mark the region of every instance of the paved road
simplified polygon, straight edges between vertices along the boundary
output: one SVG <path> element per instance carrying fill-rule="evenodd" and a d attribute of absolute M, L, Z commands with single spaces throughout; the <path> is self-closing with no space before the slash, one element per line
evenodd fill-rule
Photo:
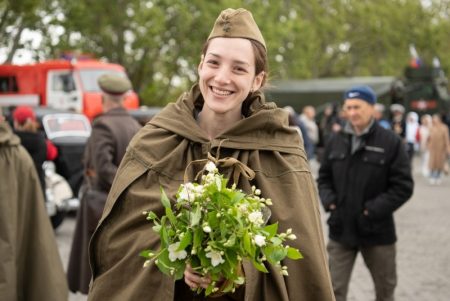
<path fill-rule="evenodd" d="M 396 301 L 445 301 L 450 300 L 450 205 L 450 177 L 445 177 L 441 186 L 431 186 L 421 175 L 416 167 L 414 174 L 416 185 L 414 194 L 411 200 L 398 210 L 396 214 L 397 231 L 399 240 L 397 244 L 398 284 L 396 291 Z M 370 276 L 359 255 L 352 277 L 348 297 L 348 301 L 365 301 L 374 300 L 374 290 Z M 67 218 L 57 232 L 57 239 L 64 265 L 67 266 L 71 241 L 75 223 L 73 218 Z M 86 297 L 79 294 L 71 294 L 68 301 L 85 301 Z M 414 165 L 418 167 L 417 159 Z"/>

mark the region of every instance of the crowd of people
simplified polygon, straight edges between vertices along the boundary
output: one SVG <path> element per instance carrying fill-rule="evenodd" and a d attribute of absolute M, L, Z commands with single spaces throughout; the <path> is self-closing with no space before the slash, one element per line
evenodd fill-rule
<path fill-rule="evenodd" d="M 417 153 L 421 158 L 421 171 L 433 185 L 440 185 L 443 172 L 448 172 L 447 158 L 450 151 L 449 130 L 439 114 L 419 116 L 416 112 L 407 112 L 399 103 L 390 106 L 390 118 L 386 118 L 386 109 L 369 86 L 355 86 L 344 92 L 342 107 L 335 103 L 326 106 L 318 120 L 315 107 L 309 105 L 299 109 L 300 115 L 291 106 L 282 109 L 267 101 L 262 91 L 268 75 L 266 43 L 251 13 L 244 9 L 226 9 L 220 13 L 202 50 L 198 70 L 199 80 L 175 102 L 170 104 L 142 128 L 122 106 L 125 93 L 131 89 L 131 83 L 125 78 L 111 74 L 100 76 L 98 83 L 102 91 L 103 114 L 94 120 L 84 156 L 84 183 L 81 190 L 81 200 L 67 274 L 63 271 L 52 229 L 45 213 L 42 162 L 57 157 L 57 149 L 38 131 L 32 107 L 19 107 L 12 113 L 14 133 L 4 120 L 0 120 L 0 166 L 11 173 L 1 184 L 2 207 L 0 225 L 2 260 L 0 290 L 0 300 L 67 300 L 68 290 L 87 294 L 90 300 L 213 300 L 197 292 L 197 288 L 206 288 L 213 279 L 187 266 L 183 279 L 175 281 L 159 272 L 154 261 L 144 270 L 143 261 L 138 255 L 141 250 L 158 248 L 160 240 L 140 212 L 151 210 L 161 216 L 165 210 L 160 201 L 161 186 L 172 200 L 186 176 L 193 179 L 201 168 L 188 168 L 191 162 L 211 157 L 223 159 L 216 162 L 224 175 L 235 174 L 240 164 L 255 171 L 254 179 L 240 175 L 233 184 L 245 191 L 251 191 L 253 185 L 262 189 L 264 197 L 274 199 L 270 218 L 283 231 L 290 229 L 302 238 L 292 242 L 292 246 L 301 250 L 305 260 L 285 262 L 290 271 L 287 277 L 273 271 L 265 275 L 246 263 L 242 266 L 247 282 L 234 291 L 215 295 L 214 300 L 335 300 L 345 301 L 356 254 L 361 253 L 374 281 L 377 300 L 393 300 L 397 281 L 394 212 L 411 197 L 414 187 L 411 161 Z M 325 246 L 319 210 L 320 202 L 328 215 L 329 239 Z M 307 160 L 316 160 L 321 163 L 316 186 Z"/>
<path fill-rule="evenodd" d="M 374 103 L 373 118 L 381 127 L 394 132 L 401 137 L 411 163 L 415 156 L 419 156 L 421 161 L 421 172 L 424 177 L 428 178 L 431 185 L 440 185 L 444 174 L 449 175 L 449 169 L 448 156 L 450 152 L 450 145 L 448 140 L 450 127 L 450 119 L 447 114 L 423 114 L 419 116 L 418 112 L 411 111 L 406 114 L 404 106 L 400 104 L 392 104 L 389 108 L 389 112 L 386 112 L 386 106 L 380 103 Z M 290 124 L 301 132 L 304 141 L 304 145 L 309 161 L 320 156 L 324 147 L 331 134 L 340 132 L 347 119 L 346 111 L 336 103 L 327 104 L 321 114 L 321 119 L 314 119 L 316 114 L 314 107 L 308 105 L 300 109 L 300 115 L 291 107 L 285 107 L 290 116 Z"/>

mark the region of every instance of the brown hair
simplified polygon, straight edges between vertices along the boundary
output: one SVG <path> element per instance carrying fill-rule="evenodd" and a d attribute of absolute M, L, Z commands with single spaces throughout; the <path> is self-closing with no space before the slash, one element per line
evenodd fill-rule
<path fill-rule="evenodd" d="M 250 39 L 248 39 L 251 43 L 254 52 L 255 60 L 255 75 L 257 75 L 264 71 L 264 74 L 263 79 L 261 83 L 261 88 L 264 86 L 267 80 L 268 76 L 268 59 L 266 50 L 264 46 L 260 43 L 254 40 Z M 202 51 L 202 57 L 206 55 L 207 49 L 208 49 L 210 40 L 207 40 L 203 46 Z"/>

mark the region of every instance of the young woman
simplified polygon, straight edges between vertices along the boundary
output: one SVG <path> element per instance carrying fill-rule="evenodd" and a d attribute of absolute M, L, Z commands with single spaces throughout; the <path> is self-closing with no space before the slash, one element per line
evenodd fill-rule
<path fill-rule="evenodd" d="M 241 175 L 236 182 L 237 186 L 249 193 L 253 184 L 262 190 L 263 197 L 273 199 L 272 213 L 270 223 L 279 222 L 279 232 L 291 228 L 298 237 L 291 245 L 301 251 L 305 258 L 297 261 L 287 260 L 283 264 L 288 266 L 289 276 L 282 276 L 274 267 L 268 266 L 269 274 L 260 273 L 248 263 L 243 266 L 246 282 L 233 294 L 226 294 L 212 300 L 334 300 L 326 259 L 316 191 L 299 135 L 289 127 L 287 113 L 272 103 L 267 103 L 260 89 L 264 84 L 267 76 L 267 54 L 265 42 L 250 12 L 243 9 L 227 9 L 220 14 L 204 47 L 198 68 L 199 82 L 180 97 L 176 103 L 170 104 L 134 137 L 122 162 L 107 201 L 102 219 L 91 241 L 90 252 L 93 280 L 88 300 L 210 300 L 191 291 L 199 286 L 205 287 L 210 281 L 207 275 L 198 275 L 190 268 L 186 269 L 183 280 L 176 281 L 162 274 L 153 262 L 148 268 L 142 268 L 144 260 L 137 255 L 144 249 L 158 250 L 160 239 L 140 212 L 150 210 L 161 216 L 165 213 L 160 201 L 160 186 L 173 201 L 186 170 L 192 181 L 202 166 L 192 165 L 187 169 L 190 162 L 207 158 L 208 153 L 223 160 L 229 157 L 236 159 L 253 170 L 256 175 L 252 181 Z M 219 164 L 220 173 L 231 175 L 236 167 L 224 167 Z"/>

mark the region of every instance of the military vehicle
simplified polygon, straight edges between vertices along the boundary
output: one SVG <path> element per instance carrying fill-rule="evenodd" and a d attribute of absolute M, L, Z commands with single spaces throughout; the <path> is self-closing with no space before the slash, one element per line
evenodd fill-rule
<path fill-rule="evenodd" d="M 450 97 L 448 87 L 448 81 L 443 71 L 440 67 L 428 66 L 413 67 L 409 66 L 404 69 L 404 77 L 393 82 L 392 89 L 392 103 L 398 103 L 403 105 L 406 111 L 414 111 L 420 114 L 445 113 L 450 109 Z"/>

